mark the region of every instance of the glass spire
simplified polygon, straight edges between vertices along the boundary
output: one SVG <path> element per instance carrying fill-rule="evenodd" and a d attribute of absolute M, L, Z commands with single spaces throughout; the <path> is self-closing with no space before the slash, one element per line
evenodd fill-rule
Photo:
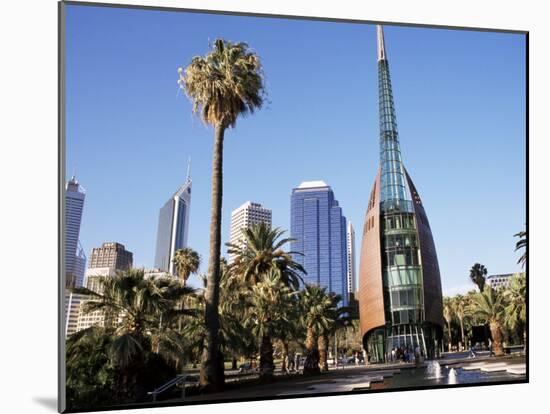
<path fill-rule="evenodd" d="M 398 210 L 412 212 L 412 205 L 410 193 L 407 187 L 401 157 L 392 90 L 388 61 L 386 53 L 382 25 L 377 25 L 378 53 L 379 108 L 380 142 L 381 191 L 381 211 L 388 211 Z"/>

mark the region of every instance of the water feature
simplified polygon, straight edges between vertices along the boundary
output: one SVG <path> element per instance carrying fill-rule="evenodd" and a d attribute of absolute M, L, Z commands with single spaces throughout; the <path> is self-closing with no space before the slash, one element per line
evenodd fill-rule
<path fill-rule="evenodd" d="M 505 371 L 493 372 L 484 372 L 480 370 L 465 370 L 459 367 L 445 366 L 446 360 L 440 360 L 438 361 L 427 361 L 424 367 L 418 367 L 406 366 L 397 374 L 390 378 L 384 378 L 383 382 L 371 384 L 371 389 L 388 389 L 416 387 L 439 385 L 450 385 L 467 384 L 499 382 L 506 381 L 515 382 L 519 380 L 525 379 L 525 376 L 511 374 Z M 516 361 L 510 361 L 511 364 Z M 517 361 L 518 363 L 525 361 Z"/>
<path fill-rule="evenodd" d="M 452 367 L 449 371 L 448 376 L 448 384 L 453 385 L 457 383 L 457 377 L 456 370 L 453 368 Z"/>
<path fill-rule="evenodd" d="M 440 379 L 441 377 L 441 367 L 438 361 L 428 361 L 427 363 L 426 372 L 427 376 L 425 377 L 428 379 Z"/>

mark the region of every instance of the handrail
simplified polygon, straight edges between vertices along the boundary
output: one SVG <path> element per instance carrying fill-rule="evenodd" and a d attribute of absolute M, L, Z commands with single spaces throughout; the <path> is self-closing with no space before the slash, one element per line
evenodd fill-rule
<path fill-rule="evenodd" d="M 185 374 L 178 374 L 177 376 L 159 387 L 152 391 L 146 394 L 153 396 L 153 402 L 156 402 L 156 397 L 160 394 L 178 384 L 183 382 L 182 393 L 182 399 L 186 398 L 185 397 L 185 387 L 187 382 L 196 382 L 196 379 L 192 376 Z"/>

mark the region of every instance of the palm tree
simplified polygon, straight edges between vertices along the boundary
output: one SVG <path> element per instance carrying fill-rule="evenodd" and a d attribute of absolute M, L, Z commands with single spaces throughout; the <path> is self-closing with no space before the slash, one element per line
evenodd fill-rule
<path fill-rule="evenodd" d="M 279 299 L 275 306 L 275 313 L 283 316 L 273 321 L 274 338 L 277 338 L 281 344 L 282 354 L 281 373 L 288 373 L 289 342 L 293 340 L 301 339 L 303 331 L 299 321 L 300 317 L 300 309 L 297 292 L 283 284 L 282 288 L 283 290 L 282 295 L 279 295 Z"/>
<path fill-rule="evenodd" d="M 514 235 L 514 237 L 519 237 L 519 240 L 517 241 L 515 251 L 516 251 L 523 248 L 526 249 L 527 246 L 527 231 L 520 231 L 520 232 Z M 517 263 L 522 265 L 522 269 L 524 267 L 527 260 L 527 250 L 524 251 L 524 252 L 520 258 L 519 258 Z"/>
<path fill-rule="evenodd" d="M 297 293 L 282 282 L 280 274 L 276 269 L 272 269 L 269 273 L 263 276 L 260 282 L 252 287 L 251 305 L 248 316 L 253 326 L 253 330 L 256 336 L 260 341 L 259 345 L 260 351 L 260 378 L 266 381 L 272 378 L 274 370 L 272 337 L 277 335 L 281 328 L 288 323 L 289 314 L 287 312 L 290 299 Z"/>
<path fill-rule="evenodd" d="M 443 302 L 443 316 L 447 324 L 448 334 L 448 351 L 451 352 L 452 344 L 451 324 L 453 316 L 452 298 L 448 297 L 444 297 Z"/>
<path fill-rule="evenodd" d="M 493 342 L 495 356 L 499 356 L 503 355 L 503 349 L 502 344 L 503 336 L 502 331 L 504 316 L 504 309 L 503 296 L 501 292 L 493 290 L 490 286 L 485 286 L 484 290 L 476 294 L 473 299 L 473 305 L 475 314 L 485 320 L 489 325 Z"/>
<path fill-rule="evenodd" d="M 267 278 L 271 280 L 277 273 L 280 285 L 292 291 L 296 290 L 301 280 L 300 272 L 305 272 L 303 267 L 292 259 L 292 254 L 300 254 L 296 252 L 284 252 L 283 246 L 294 239 L 280 237 L 285 233 L 279 228 L 271 229 L 266 223 L 262 222 L 249 228 L 242 229 L 245 242 L 238 244 L 228 243 L 228 253 L 234 256 L 234 261 L 229 267 L 231 273 L 240 279 L 242 284 L 252 290 Z M 269 379 L 272 375 L 274 369 L 273 362 L 273 346 L 271 338 L 275 331 L 271 324 L 267 324 L 261 329 L 257 326 L 255 331 L 263 336 L 260 339 L 260 374 L 263 379 Z M 267 289 L 275 285 L 263 285 L 261 289 Z M 256 293 L 268 293 L 257 289 Z M 271 317 L 267 316 L 271 322 Z"/>
<path fill-rule="evenodd" d="M 100 286 L 97 292 L 84 288 L 77 288 L 73 291 L 90 297 L 80 306 L 84 314 L 98 311 L 103 313 L 105 327 L 85 330 L 80 333 L 79 338 L 89 335 L 97 335 L 99 330 L 112 337 L 109 347 L 109 353 L 113 366 L 120 370 L 120 383 L 116 386 L 122 395 L 130 396 L 138 383 L 138 377 L 143 374 L 145 364 L 150 353 L 160 351 L 169 359 L 173 357 L 173 347 L 168 344 L 174 344 L 174 337 L 161 328 L 160 320 L 163 316 L 166 321 L 174 320 L 183 315 L 196 315 L 191 309 L 177 309 L 176 305 L 185 297 L 193 293 L 194 289 L 184 286 L 169 278 L 144 278 L 144 269 L 132 269 L 117 272 L 116 276 L 100 279 Z M 167 321 L 163 327 L 169 326 Z"/>
<path fill-rule="evenodd" d="M 466 316 L 467 311 L 466 310 L 467 305 L 464 296 L 457 294 L 452 301 L 452 311 L 459 321 L 460 325 L 461 339 L 462 348 L 466 346 L 465 342 L 464 327 L 464 320 Z"/>
<path fill-rule="evenodd" d="M 212 49 L 206 56 L 195 56 L 185 70 L 178 68 L 179 84 L 192 102 L 194 113 L 200 113 L 203 122 L 214 127 L 215 133 L 212 174 L 212 196 L 209 259 L 205 304 L 206 343 L 200 377 L 201 384 L 205 389 L 218 390 L 222 389 L 224 384 L 223 361 L 219 341 L 219 317 L 218 313 L 220 272 L 222 193 L 223 155 L 223 145 L 225 130 L 229 127 L 235 127 L 238 117 L 254 111 L 262 107 L 264 96 L 263 74 L 259 56 L 249 49 L 246 43 L 234 43 L 221 39 L 216 39 Z"/>
<path fill-rule="evenodd" d="M 306 360 L 304 364 L 304 374 L 310 374 L 320 372 L 320 355 L 318 347 L 318 339 L 320 334 L 329 331 L 335 320 L 334 316 L 336 312 L 335 308 L 334 297 L 326 293 L 326 288 L 315 285 L 306 284 L 304 289 L 301 292 L 302 322 L 306 329 Z"/>
<path fill-rule="evenodd" d="M 245 228 L 241 230 L 244 237 L 243 243 L 235 244 L 227 243 L 229 254 L 234 255 L 234 261 L 230 267 L 237 274 L 241 276 L 246 284 L 254 285 L 266 274 L 273 269 L 277 269 L 280 273 L 281 279 L 287 286 L 297 289 L 302 280 L 300 273 L 306 273 L 304 268 L 299 264 L 293 260 L 292 255 L 301 255 L 301 253 L 292 251 L 286 252 L 281 247 L 295 239 L 289 238 L 279 238 L 286 232 L 278 228 L 272 229 L 267 223 L 262 222 L 249 228 Z"/>
<path fill-rule="evenodd" d="M 511 278 L 509 287 L 504 293 L 507 303 L 505 307 L 505 325 L 512 330 L 516 330 L 520 325 L 523 329 L 523 339 L 525 345 L 526 335 L 525 325 L 527 316 L 526 293 L 526 280 L 524 272 L 515 275 Z"/>
<path fill-rule="evenodd" d="M 470 270 L 470 278 L 473 283 L 477 285 L 480 292 L 483 292 L 485 284 L 485 278 L 487 274 L 487 270 L 484 265 L 477 263 L 475 263 Z"/>
<path fill-rule="evenodd" d="M 322 330 L 319 335 L 318 343 L 320 358 L 320 367 L 321 371 L 328 371 L 328 352 L 329 338 L 335 334 L 337 330 L 344 328 L 346 331 L 348 326 L 351 326 L 354 331 L 355 327 L 353 324 L 353 319 L 350 315 L 352 309 L 348 307 L 338 307 L 338 304 L 341 300 L 341 296 L 331 293 L 329 295 L 332 301 L 332 307 L 327 309 L 326 310 L 326 314 L 332 321 L 327 328 Z"/>
<path fill-rule="evenodd" d="M 190 248 L 186 247 L 181 249 L 176 250 L 173 261 L 175 265 L 177 275 L 181 280 L 183 285 L 185 285 L 190 275 L 196 273 L 200 266 L 200 257 L 197 252 Z"/>

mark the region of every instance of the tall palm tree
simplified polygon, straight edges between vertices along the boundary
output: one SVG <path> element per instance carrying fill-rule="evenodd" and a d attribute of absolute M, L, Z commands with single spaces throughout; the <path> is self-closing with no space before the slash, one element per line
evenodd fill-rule
<path fill-rule="evenodd" d="M 495 356 L 499 356 L 503 355 L 503 348 L 502 343 L 503 337 L 502 330 L 504 318 L 504 309 L 503 294 L 499 291 L 495 291 L 489 286 L 485 286 L 484 290 L 476 294 L 473 298 L 473 305 L 475 314 L 485 320 L 489 325 L 493 342 Z"/>
<path fill-rule="evenodd" d="M 520 232 L 514 235 L 514 237 L 519 237 L 519 240 L 517 241 L 515 251 L 519 250 L 520 249 L 525 249 L 525 250 L 521 257 L 519 258 L 517 263 L 522 265 L 522 269 L 524 267 L 527 260 L 527 231 L 520 231 Z"/>
<path fill-rule="evenodd" d="M 198 253 L 191 248 L 187 247 L 180 249 L 176 250 L 173 261 L 175 265 L 177 275 L 181 280 L 183 285 L 185 285 L 190 275 L 196 273 L 200 266 L 200 257 Z"/>
<path fill-rule="evenodd" d="M 452 299 L 449 297 L 444 297 L 443 302 L 443 316 L 447 324 L 448 336 L 448 351 L 451 352 L 452 346 L 452 341 L 451 324 L 453 317 L 453 312 Z"/>
<path fill-rule="evenodd" d="M 485 279 L 487 274 L 487 270 L 484 265 L 477 263 L 475 263 L 470 270 L 470 278 L 473 283 L 477 285 L 480 292 L 483 292 L 485 285 Z"/>
<path fill-rule="evenodd" d="M 509 288 L 504 293 L 505 298 L 507 303 L 505 307 L 505 325 L 512 330 L 516 330 L 520 325 L 523 329 L 523 339 L 525 344 L 526 334 L 525 326 L 527 315 L 526 292 L 526 280 L 525 273 L 516 274 L 511 278 Z"/>
<path fill-rule="evenodd" d="M 466 316 L 467 311 L 466 310 L 467 305 L 464 296 L 457 294 L 452 301 L 452 310 L 454 314 L 458 320 L 460 325 L 461 341 L 462 347 L 466 346 L 465 342 L 464 327 L 464 320 Z"/>
<path fill-rule="evenodd" d="M 212 49 L 206 56 L 195 56 L 185 70 L 179 67 L 179 85 L 186 93 L 193 105 L 193 113 L 199 113 L 204 123 L 213 127 L 215 132 L 212 173 L 212 196 L 209 259 L 205 304 L 206 343 L 200 377 L 201 384 L 205 389 L 218 390 L 222 389 L 224 384 L 223 359 L 219 342 L 219 318 L 218 314 L 220 271 L 223 154 L 223 145 L 225 130 L 230 127 L 235 127 L 238 117 L 251 113 L 262 107 L 264 96 L 264 83 L 261 63 L 257 54 L 250 50 L 246 43 L 234 43 L 221 39 L 216 39 Z"/>
<path fill-rule="evenodd" d="M 306 284 L 304 290 L 301 291 L 302 320 L 306 330 L 306 360 L 304 364 L 304 374 L 310 374 L 315 373 L 320 371 L 320 354 L 318 346 L 318 339 L 321 333 L 330 331 L 332 325 L 335 321 L 336 310 L 335 309 L 334 297 L 330 295 L 326 292 L 326 288 L 315 285 Z"/>

